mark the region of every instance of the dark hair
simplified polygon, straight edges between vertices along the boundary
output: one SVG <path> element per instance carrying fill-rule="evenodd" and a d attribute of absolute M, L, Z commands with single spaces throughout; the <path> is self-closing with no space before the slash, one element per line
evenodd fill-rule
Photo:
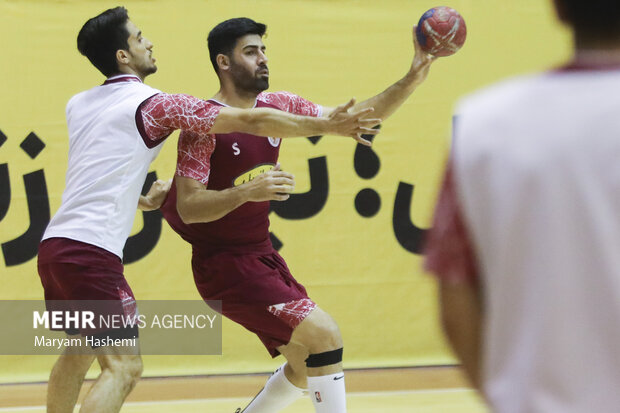
<path fill-rule="evenodd" d="M 129 33 L 125 25 L 129 19 L 127 10 L 123 7 L 117 7 L 105 11 L 97 16 L 90 19 L 84 24 L 79 33 L 77 39 L 77 47 L 81 54 L 87 57 L 92 64 L 102 73 L 107 77 L 119 73 L 119 71 L 116 55 L 117 50 L 121 49 L 128 50 L 129 48 L 128 41 Z"/>
<path fill-rule="evenodd" d="M 267 28 L 265 24 L 255 22 L 254 20 L 247 18 L 233 18 L 220 23 L 211 30 L 208 36 L 208 46 L 211 62 L 217 74 L 218 68 L 216 60 L 218 54 L 230 55 L 236 44 L 238 39 L 249 34 L 255 34 L 262 37 L 265 33 Z"/>
<path fill-rule="evenodd" d="M 602 38 L 609 36 L 616 36 L 620 35 L 620 0 L 558 0 L 559 6 L 562 10 L 566 20 L 576 31 L 585 35 Z"/>

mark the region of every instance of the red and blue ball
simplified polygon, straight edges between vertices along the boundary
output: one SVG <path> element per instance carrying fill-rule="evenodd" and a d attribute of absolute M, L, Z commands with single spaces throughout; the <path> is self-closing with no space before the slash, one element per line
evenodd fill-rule
<path fill-rule="evenodd" d="M 467 29 L 464 19 L 455 9 L 443 6 L 439 6 L 431 9 L 425 12 L 420 19 L 416 31 L 416 35 L 419 43 L 423 50 L 428 53 L 438 57 L 448 56 L 457 52 L 463 45 L 465 41 L 467 33 Z"/>

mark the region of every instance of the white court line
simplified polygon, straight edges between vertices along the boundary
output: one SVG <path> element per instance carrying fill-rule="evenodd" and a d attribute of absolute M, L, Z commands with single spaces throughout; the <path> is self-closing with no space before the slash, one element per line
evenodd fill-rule
<path fill-rule="evenodd" d="M 469 388 L 452 388 L 450 389 L 407 390 L 389 391 L 361 392 L 348 392 L 346 397 L 367 397 L 390 396 L 409 395 L 426 393 L 427 394 L 441 394 L 467 392 L 474 392 Z M 249 397 L 209 398 L 185 399 L 148 401 L 128 402 L 123 403 L 126 406 L 145 406 L 157 404 L 166 404 L 177 405 L 215 401 L 218 402 L 232 402 L 241 400 L 250 399 L 250 395 Z M 24 407 L 4 407 L 0 408 L 0 412 L 29 411 L 45 409 L 45 406 L 26 406 Z"/>

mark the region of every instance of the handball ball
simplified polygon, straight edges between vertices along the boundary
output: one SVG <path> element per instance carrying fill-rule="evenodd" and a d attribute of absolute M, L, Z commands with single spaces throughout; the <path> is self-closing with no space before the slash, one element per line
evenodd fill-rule
<path fill-rule="evenodd" d="M 437 57 L 448 56 L 457 52 L 463 45 L 465 41 L 467 32 L 465 22 L 461 15 L 455 10 L 451 8 L 442 6 L 433 8 L 425 12 L 420 19 L 416 31 L 416 35 L 419 43 L 424 51 Z"/>

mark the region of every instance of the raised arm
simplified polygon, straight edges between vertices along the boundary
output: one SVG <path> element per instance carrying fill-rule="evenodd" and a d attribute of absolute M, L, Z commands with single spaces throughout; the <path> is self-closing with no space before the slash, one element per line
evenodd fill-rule
<path fill-rule="evenodd" d="M 294 190 L 294 179 L 292 174 L 280 170 L 278 164 L 274 169 L 260 175 L 251 181 L 238 186 L 221 190 L 207 190 L 204 184 L 194 179 L 180 176 L 176 176 L 177 196 L 177 210 L 183 222 L 187 224 L 213 221 L 221 218 L 246 202 L 259 202 L 275 200 L 283 201 L 289 198 L 289 194 Z"/>
<path fill-rule="evenodd" d="M 422 50 L 417 40 L 415 32 L 417 26 L 413 26 L 413 40 L 415 52 L 413 61 L 409 70 L 404 77 L 396 82 L 380 93 L 355 105 L 352 110 L 357 111 L 371 107 L 374 108 L 373 116 L 385 120 L 395 112 L 407 99 L 413 92 L 427 77 L 431 64 L 436 59 Z M 324 116 L 327 116 L 334 109 L 328 108 L 324 108 Z"/>

